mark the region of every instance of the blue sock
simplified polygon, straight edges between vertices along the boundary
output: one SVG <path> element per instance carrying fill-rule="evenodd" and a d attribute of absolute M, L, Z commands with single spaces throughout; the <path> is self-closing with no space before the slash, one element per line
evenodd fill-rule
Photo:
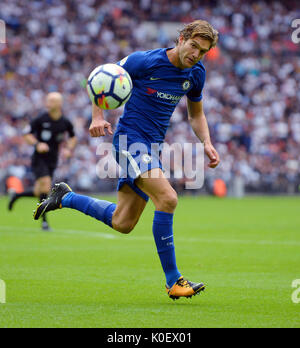
<path fill-rule="evenodd" d="M 173 235 L 173 214 L 159 211 L 155 211 L 154 219 L 153 224 L 153 233 L 158 252 L 163 269 L 165 273 L 167 285 L 168 287 L 172 287 L 181 275 L 177 268 L 176 262 L 174 242 Z"/>
<path fill-rule="evenodd" d="M 77 210 L 98 220 L 103 222 L 112 228 L 112 219 L 113 213 L 116 208 L 116 204 L 107 201 L 99 200 L 90 197 L 77 194 L 73 192 L 70 192 L 63 197 L 62 202 L 62 207 L 67 208 L 71 208 Z"/>

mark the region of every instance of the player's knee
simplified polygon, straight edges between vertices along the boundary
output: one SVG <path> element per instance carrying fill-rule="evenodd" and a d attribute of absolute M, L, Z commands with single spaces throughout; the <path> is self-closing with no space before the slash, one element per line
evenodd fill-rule
<path fill-rule="evenodd" d="M 157 208 L 161 211 L 171 212 L 175 211 L 176 208 L 178 203 L 178 197 L 176 192 L 174 191 L 170 191 L 170 192 L 163 194 L 159 199 L 158 207 Z"/>
<path fill-rule="evenodd" d="M 120 233 L 125 234 L 129 234 L 134 228 L 135 227 L 128 225 L 124 225 L 126 226 L 120 226 L 118 230 Z"/>
<path fill-rule="evenodd" d="M 131 222 L 122 222 L 124 223 L 115 224 L 113 227 L 119 232 L 123 234 L 129 234 L 134 228 L 135 227 L 135 223 Z"/>

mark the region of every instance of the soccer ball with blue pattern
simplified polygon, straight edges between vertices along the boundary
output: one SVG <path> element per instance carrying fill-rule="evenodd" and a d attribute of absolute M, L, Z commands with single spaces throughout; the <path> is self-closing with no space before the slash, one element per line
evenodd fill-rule
<path fill-rule="evenodd" d="M 131 95 L 133 86 L 130 76 L 125 69 L 118 65 L 114 64 L 106 64 L 99 66 L 93 70 L 88 79 L 87 86 L 88 95 L 93 103 L 102 109 L 115 109 L 125 104 L 129 99 Z"/>

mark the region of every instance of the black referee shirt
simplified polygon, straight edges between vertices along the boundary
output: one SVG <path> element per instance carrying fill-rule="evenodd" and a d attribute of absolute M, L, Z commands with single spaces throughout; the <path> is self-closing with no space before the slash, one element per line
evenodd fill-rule
<path fill-rule="evenodd" d="M 51 118 L 47 112 L 45 112 L 33 120 L 23 133 L 26 134 L 32 134 L 36 137 L 38 141 L 48 144 L 49 148 L 49 152 L 44 154 L 39 154 L 36 150 L 33 157 L 37 157 L 41 156 L 52 162 L 56 162 L 58 158 L 59 145 L 63 142 L 65 137 L 66 132 L 71 138 L 75 136 L 74 129 L 73 125 L 68 119 L 63 116 L 58 120 L 56 121 Z"/>

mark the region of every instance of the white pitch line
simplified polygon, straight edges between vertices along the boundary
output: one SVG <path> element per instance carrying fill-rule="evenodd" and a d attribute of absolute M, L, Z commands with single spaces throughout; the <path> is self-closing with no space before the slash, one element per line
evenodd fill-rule
<path fill-rule="evenodd" d="M 261 245 L 259 246 L 267 245 L 292 246 L 300 246 L 300 241 L 284 241 L 262 240 L 250 240 L 228 239 L 199 238 L 194 237 L 190 238 L 176 237 L 175 233 L 174 239 L 175 241 L 193 243 L 191 242 L 206 243 L 229 244 L 254 245 Z M 150 236 L 141 236 L 129 235 L 127 238 L 118 234 L 118 232 L 115 232 L 116 234 L 105 233 L 96 231 L 74 230 L 58 229 L 54 229 L 54 232 L 67 235 L 76 235 L 84 237 L 92 238 L 117 239 L 124 239 L 140 241 L 152 241 L 153 239 L 152 235 Z M 0 231 L 17 231 L 40 232 L 40 229 L 36 228 L 22 227 L 4 226 L 0 226 Z M 47 232 L 50 234 L 52 232 Z"/>
<path fill-rule="evenodd" d="M 77 235 L 86 237 L 86 236 L 94 238 L 101 238 L 110 239 L 114 239 L 118 238 L 118 236 L 111 234 L 100 232 L 96 232 L 77 230 L 71 230 L 55 229 L 55 232 L 63 233 L 64 234 Z"/>
<path fill-rule="evenodd" d="M 95 232 L 80 230 L 71 230 L 59 229 L 55 229 L 54 232 L 57 232 L 63 234 L 80 235 L 80 236 L 97 238 L 114 239 L 118 237 L 116 235 L 100 232 Z M 40 232 L 41 230 L 37 228 L 22 227 L 4 226 L 0 226 L 0 231 L 17 231 Z M 49 232 L 47 233 L 51 233 L 53 232 Z"/>

